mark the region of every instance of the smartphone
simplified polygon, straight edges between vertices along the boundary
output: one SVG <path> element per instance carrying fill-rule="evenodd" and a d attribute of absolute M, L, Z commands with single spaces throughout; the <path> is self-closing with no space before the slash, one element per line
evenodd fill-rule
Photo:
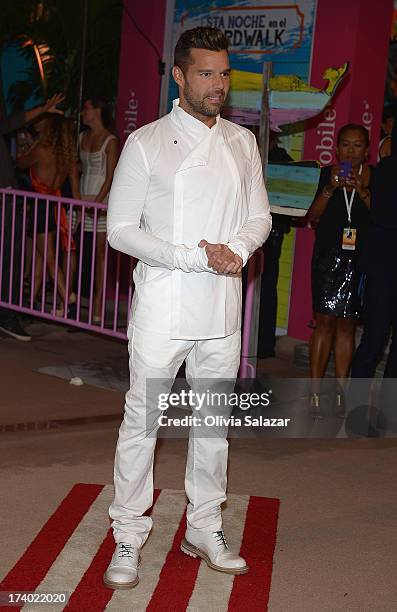
<path fill-rule="evenodd" d="M 349 161 L 342 161 L 340 164 L 340 169 L 339 176 L 344 179 L 347 179 L 352 169 L 352 163 Z"/>

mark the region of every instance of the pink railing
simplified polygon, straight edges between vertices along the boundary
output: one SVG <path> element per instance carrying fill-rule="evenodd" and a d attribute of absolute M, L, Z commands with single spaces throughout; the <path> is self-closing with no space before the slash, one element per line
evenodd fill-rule
<path fill-rule="evenodd" d="M 0 188 L 1 218 L 0 247 L 0 306 L 31 315 L 119 338 L 125 339 L 133 290 L 132 274 L 135 260 L 111 249 L 105 239 L 103 247 L 103 261 L 98 261 L 96 249 L 99 234 L 91 229 L 97 229 L 101 210 L 106 211 L 106 205 L 25 191 Z M 260 270 L 262 263 L 259 250 L 249 261 L 242 345 L 242 358 L 240 372 L 241 378 L 255 378 L 256 369 L 257 317 Z M 95 284 L 100 288 L 100 311 L 98 320 L 94 320 Z M 54 273 L 52 279 L 48 265 L 52 252 Z M 62 217 L 67 219 L 66 229 L 61 231 Z M 98 276 L 96 269 L 103 265 L 103 272 Z M 64 299 L 60 294 L 61 284 L 65 290 Z M 41 273 L 38 277 L 38 263 L 41 259 Z M 86 222 L 90 221 L 91 231 L 87 231 Z M 76 251 L 72 250 L 73 242 L 77 243 Z M 44 228 L 43 223 L 43 207 L 45 207 Z M 52 224 L 54 231 L 48 231 Z"/>
<path fill-rule="evenodd" d="M 0 280 L 0 306 L 20 312 L 125 339 L 133 288 L 132 275 L 134 260 L 111 249 L 105 240 L 103 258 L 103 274 L 96 278 L 96 268 L 99 264 L 96 254 L 97 231 L 87 231 L 86 222 L 90 219 L 91 228 L 97 228 L 101 210 L 106 210 L 106 205 L 18 190 L 1 189 Z M 100 312 L 98 318 L 94 321 L 95 284 L 100 295 Z M 51 279 L 49 267 L 52 252 L 54 256 L 53 267 L 56 272 Z M 67 220 L 67 228 L 61 232 L 61 219 L 63 215 Z M 9 247 L 9 265 L 4 268 L 5 254 Z M 53 221 L 54 232 L 47 231 Z M 63 298 L 60 294 L 61 285 L 65 289 Z M 41 271 L 40 278 L 37 273 L 39 260 Z M 75 241 L 79 247 L 74 251 L 72 247 Z"/>

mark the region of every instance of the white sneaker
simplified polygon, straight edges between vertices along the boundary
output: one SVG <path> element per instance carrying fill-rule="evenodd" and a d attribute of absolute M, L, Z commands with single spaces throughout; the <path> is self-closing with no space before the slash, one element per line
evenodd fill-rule
<path fill-rule="evenodd" d="M 211 569 L 231 574 L 242 574 L 247 573 L 249 569 L 244 559 L 238 555 L 230 551 L 227 544 L 223 530 L 213 532 L 195 531 L 187 528 L 184 539 L 181 544 L 181 550 L 186 554 L 196 558 L 198 556 L 204 560 Z"/>
<path fill-rule="evenodd" d="M 139 549 L 127 543 L 121 542 L 116 544 L 116 547 L 110 563 L 103 577 L 104 584 L 113 589 L 130 589 L 136 586 L 139 582 L 138 573 L 138 567 L 140 560 L 139 553 Z"/>

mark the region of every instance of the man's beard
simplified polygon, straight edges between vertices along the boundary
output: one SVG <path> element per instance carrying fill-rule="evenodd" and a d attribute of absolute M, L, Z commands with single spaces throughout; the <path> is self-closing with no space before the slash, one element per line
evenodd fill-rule
<path fill-rule="evenodd" d="M 209 92 L 203 99 L 199 100 L 195 98 L 192 91 L 190 87 L 186 84 L 183 91 L 185 99 L 193 111 L 197 114 L 202 115 L 208 117 L 214 117 L 218 115 L 225 101 L 225 95 L 223 91 L 217 92 L 212 92 L 213 95 L 220 95 L 222 98 L 219 104 L 211 104 L 206 102 L 206 98 L 211 95 Z"/>

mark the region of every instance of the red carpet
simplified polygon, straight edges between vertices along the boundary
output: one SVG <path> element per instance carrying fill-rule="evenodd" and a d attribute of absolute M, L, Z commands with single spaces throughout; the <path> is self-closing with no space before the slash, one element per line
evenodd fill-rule
<path fill-rule="evenodd" d="M 153 532 L 143 550 L 139 586 L 129 591 L 113 591 L 102 586 L 102 577 L 111 557 L 114 545 L 106 514 L 112 495 L 112 486 L 76 484 L 44 526 L 19 560 L 0 584 L 0 591 L 26 591 L 47 592 L 66 591 L 71 595 L 68 604 L 47 606 L 47 609 L 80 612 L 99 612 L 106 610 L 144 612 L 183 612 L 190 606 L 195 610 L 223 609 L 228 612 L 262 612 L 267 610 L 270 589 L 273 557 L 276 539 L 279 499 L 230 495 L 224 514 L 225 531 L 232 543 L 241 543 L 240 550 L 250 568 L 249 574 L 234 577 L 209 570 L 204 563 L 183 554 L 179 549 L 185 526 L 185 500 L 183 492 L 164 490 L 155 492 L 154 504 L 149 513 L 153 514 L 154 526 Z M 24 608 L 0 606 L 0 610 L 19 610 Z"/>

